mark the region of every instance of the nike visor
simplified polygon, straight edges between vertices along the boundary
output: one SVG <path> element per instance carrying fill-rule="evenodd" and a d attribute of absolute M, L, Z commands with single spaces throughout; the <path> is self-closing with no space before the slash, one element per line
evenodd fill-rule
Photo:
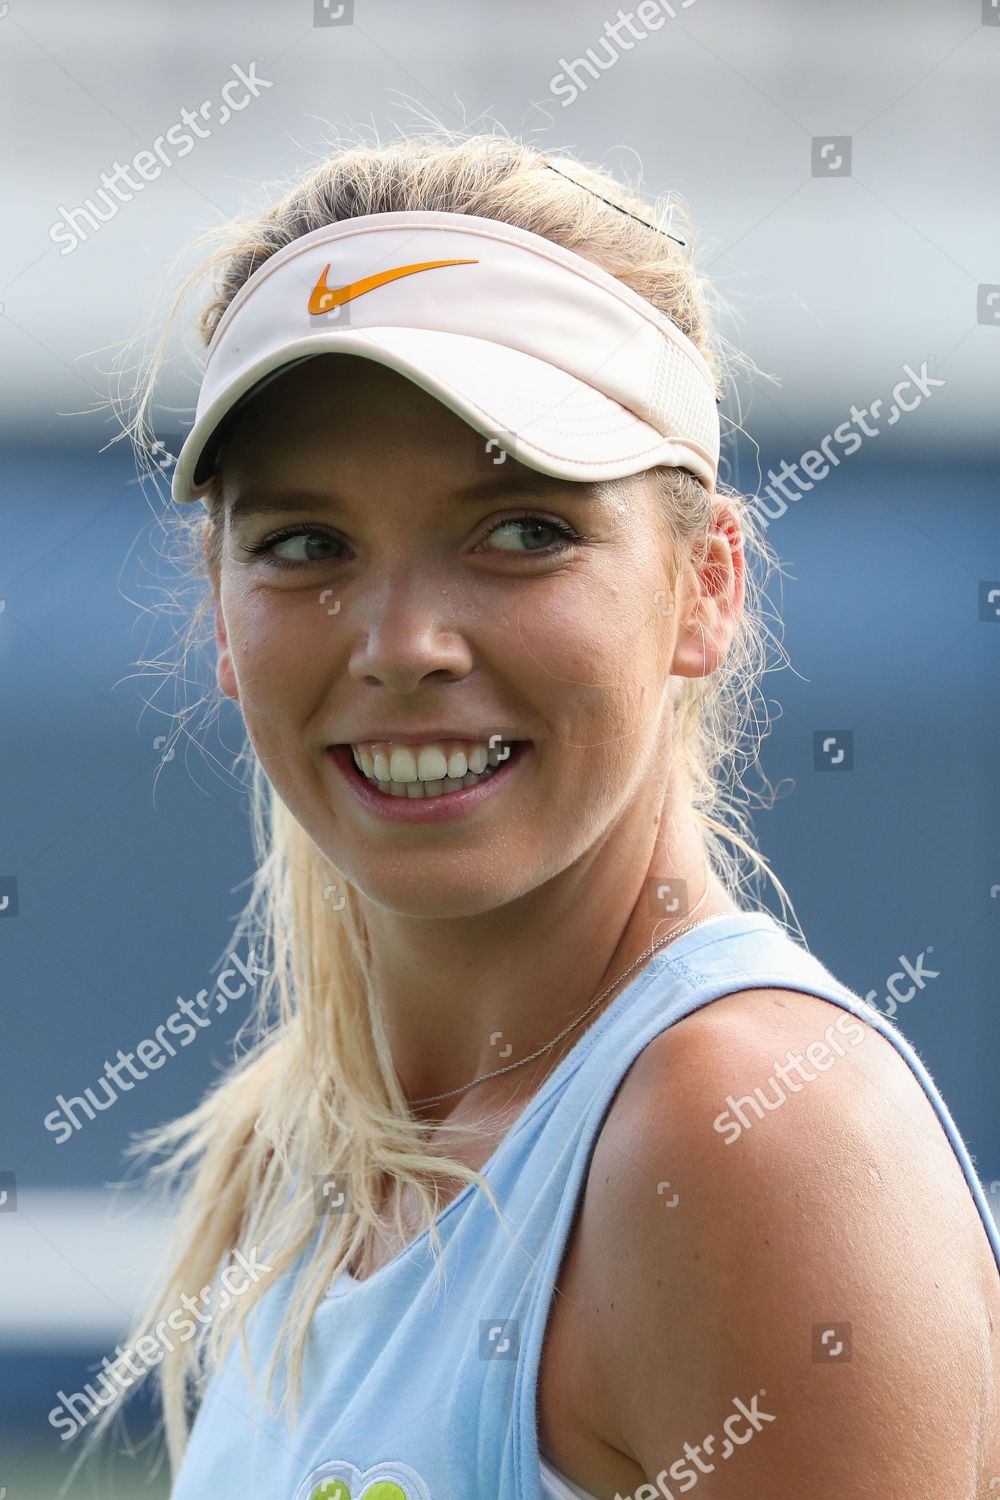
<path fill-rule="evenodd" d="M 175 465 L 171 496 L 180 504 L 201 498 L 216 472 L 228 421 L 251 396 L 293 364 L 328 353 L 357 355 L 389 366 L 435 396 L 481 435 L 487 451 L 501 449 L 528 467 L 568 480 L 593 481 L 626 476 L 660 464 L 688 469 L 711 491 L 717 480 L 720 446 L 718 405 L 712 372 L 694 344 L 663 312 L 589 259 L 540 236 L 496 220 L 452 212 L 403 211 L 349 218 L 312 231 L 277 251 L 253 273 L 225 309 L 209 345 L 194 420 Z"/>

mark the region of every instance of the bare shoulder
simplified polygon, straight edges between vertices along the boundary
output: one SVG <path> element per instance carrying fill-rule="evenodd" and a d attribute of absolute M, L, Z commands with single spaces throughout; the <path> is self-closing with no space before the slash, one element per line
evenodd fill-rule
<path fill-rule="evenodd" d="M 604 1362 L 602 1435 L 653 1479 L 659 1473 L 686 1488 L 714 1469 L 719 1495 L 751 1500 L 789 1500 L 828 1472 L 831 1493 L 876 1493 L 888 1500 L 973 1494 L 1000 1469 L 1000 1278 L 981 1220 L 954 1152 L 922 1086 L 891 1042 L 840 1006 L 799 990 L 757 989 L 723 996 L 664 1031 L 636 1058 L 615 1097 L 594 1150 L 579 1228 L 578 1285 L 591 1318 L 592 1356 Z"/>

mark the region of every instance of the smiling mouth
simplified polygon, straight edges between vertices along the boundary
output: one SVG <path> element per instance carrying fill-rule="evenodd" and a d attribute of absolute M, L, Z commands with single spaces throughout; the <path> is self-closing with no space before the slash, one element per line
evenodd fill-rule
<path fill-rule="evenodd" d="M 376 771 L 389 771 L 388 758 L 383 754 L 377 759 L 365 750 L 348 744 L 331 747 L 345 768 L 368 786 L 387 796 L 415 800 L 452 796 L 491 778 L 517 761 L 527 748 L 527 741 L 512 741 L 487 752 L 485 765 L 478 772 L 468 769 L 460 775 L 423 777 L 413 774 L 413 766 L 403 766 L 410 779 L 395 779 L 390 775 L 375 775 Z"/>

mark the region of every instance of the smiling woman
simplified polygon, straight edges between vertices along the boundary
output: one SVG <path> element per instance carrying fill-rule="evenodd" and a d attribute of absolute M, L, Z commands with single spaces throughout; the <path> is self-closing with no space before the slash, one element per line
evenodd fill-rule
<path fill-rule="evenodd" d="M 350 882 L 375 898 L 440 917 L 493 909 L 536 889 L 594 845 L 614 800 L 626 801 L 643 780 L 668 679 L 670 639 L 650 601 L 667 579 L 667 540 L 657 496 L 642 478 L 589 483 L 533 474 L 511 455 L 485 479 L 474 480 L 482 437 L 434 397 L 383 364 L 330 354 L 297 367 L 250 402 L 238 416 L 224 444 L 218 512 L 222 551 L 210 564 L 218 583 L 221 682 L 241 709 L 280 796 Z M 511 858 L 462 870 L 473 838 L 497 838 L 480 825 L 488 815 L 499 821 Z M 398 824 L 442 829 L 401 868 Z M 316 610 L 320 593 L 337 600 L 334 617 Z M 240 508 L 250 483 L 265 507 Z M 285 484 L 314 502 L 274 498 Z M 317 426 L 316 411 L 337 411 L 337 424 Z M 430 1022 L 426 1000 L 420 1006 L 423 1051 Z M 646 681 L 651 687 L 638 714 L 633 698 Z M 410 1078 L 426 1063 L 401 1057 Z M 314 775 L 303 775 L 309 748 L 313 753 Z"/>
<path fill-rule="evenodd" d="M 172 478 L 180 530 L 196 541 L 210 614 L 219 691 L 238 703 L 247 732 L 259 869 L 243 922 L 267 954 L 255 1042 L 194 1111 L 147 1137 L 142 1151 L 168 1154 L 157 1174 L 186 1179 L 166 1276 L 135 1325 L 139 1337 L 251 1247 L 270 1272 L 159 1366 L 176 1500 L 259 1492 L 299 1500 L 669 1498 L 715 1470 L 713 1494 L 788 1500 L 828 1472 L 833 1493 L 968 1497 L 996 1466 L 1000 1243 L 967 1151 L 933 1082 L 899 1031 L 839 981 L 748 892 L 762 869 L 741 803 L 768 637 L 761 604 L 770 555 L 745 497 L 719 482 L 722 348 L 708 318 L 709 292 L 671 224 L 604 174 L 499 138 L 441 136 L 336 151 L 255 220 L 225 226 L 200 327 L 207 349 L 197 411 Z M 712 1122 L 751 1106 L 751 1085 L 831 1048 L 838 1015 L 851 1045 L 726 1142 Z M 162 342 L 130 432 L 144 441 Z"/>

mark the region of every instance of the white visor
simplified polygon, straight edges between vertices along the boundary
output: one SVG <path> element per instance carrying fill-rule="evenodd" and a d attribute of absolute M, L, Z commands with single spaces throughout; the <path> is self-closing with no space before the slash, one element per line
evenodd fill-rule
<path fill-rule="evenodd" d="M 215 472 L 223 419 L 256 388 L 294 363 L 325 353 L 355 354 L 389 366 L 435 396 L 483 436 L 485 447 L 499 448 L 530 468 L 565 479 L 590 482 L 626 476 L 660 464 L 688 469 L 712 492 L 721 452 L 718 406 L 712 373 L 698 349 L 666 315 L 595 263 L 540 236 L 496 220 L 451 212 L 405 211 L 352 218 L 321 227 L 289 243 L 253 272 L 224 312 L 209 345 L 194 423 L 180 450 L 172 481 L 172 498 L 180 504 L 201 498 Z"/>

